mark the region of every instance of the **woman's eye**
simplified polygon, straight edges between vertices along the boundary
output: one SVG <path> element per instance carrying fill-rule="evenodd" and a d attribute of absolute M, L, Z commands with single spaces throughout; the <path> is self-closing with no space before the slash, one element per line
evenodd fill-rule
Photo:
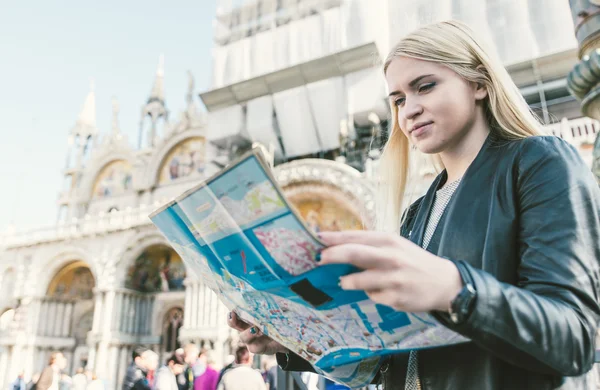
<path fill-rule="evenodd" d="M 400 106 L 404 104 L 405 98 L 399 98 L 394 101 L 394 102 L 396 106 Z"/>
<path fill-rule="evenodd" d="M 426 92 L 432 89 L 436 84 L 435 82 L 430 82 L 432 83 L 423 84 L 423 85 L 419 87 L 419 92 Z"/>

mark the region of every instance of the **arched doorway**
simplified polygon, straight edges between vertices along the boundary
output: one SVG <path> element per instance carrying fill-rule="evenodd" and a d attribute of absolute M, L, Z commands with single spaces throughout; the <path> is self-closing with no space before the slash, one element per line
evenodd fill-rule
<path fill-rule="evenodd" d="M 177 307 L 169 310 L 164 317 L 162 324 L 161 347 L 161 352 L 163 356 L 174 351 L 182 346 L 179 340 L 179 334 L 180 330 L 183 325 L 183 317 L 184 313 L 182 308 Z"/>
<path fill-rule="evenodd" d="M 81 261 L 73 261 L 58 271 L 50 283 L 47 292 L 47 296 L 54 298 L 81 300 L 87 300 L 93 298 L 93 290 L 95 286 L 95 282 L 93 274 L 87 264 Z"/>
<path fill-rule="evenodd" d="M 136 291 L 148 293 L 162 292 L 183 291 L 185 287 L 183 283 L 186 276 L 185 267 L 180 256 L 170 247 L 162 244 L 157 244 L 147 248 L 138 256 L 133 265 L 129 268 L 125 284 L 125 287 Z"/>
<path fill-rule="evenodd" d="M 84 261 L 72 261 L 60 269 L 51 280 L 47 289 L 46 296 L 41 303 L 41 318 L 47 319 L 39 323 L 38 334 L 50 340 L 54 340 L 58 346 L 67 344 L 73 346 L 63 351 L 67 357 L 72 370 L 86 367 L 89 351 L 86 341 L 88 332 L 92 331 L 92 322 L 94 306 L 94 294 L 95 280 L 90 268 Z M 47 358 L 41 355 L 38 361 L 44 362 Z M 47 353 L 47 349 L 40 354 Z"/>

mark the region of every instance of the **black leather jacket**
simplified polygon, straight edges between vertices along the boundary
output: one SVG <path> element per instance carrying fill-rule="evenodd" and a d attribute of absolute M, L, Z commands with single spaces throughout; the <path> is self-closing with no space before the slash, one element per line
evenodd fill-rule
<path fill-rule="evenodd" d="M 419 372 L 423 389 L 580 389 L 595 388 L 592 367 L 594 361 L 595 337 L 600 316 L 599 296 L 600 288 L 599 266 L 600 256 L 600 190 L 590 170 L 573 147 L 556 137 L 533 137 L 518 141 L 501 141 L 490 136 L 465 174 L 446 210 L 427 249 L 456 262 L 464 280 L 473 284 L 477 291 L 477 300 L 471 313 L 461 325 L 452 324 L 444 313 L 435 314 L 444 325 L 473 340 L 469 343 L 419 351 Z M 447 179 L 444 171 L 436 179 L 425 196 L 411 206 L 401 234 L 421 245 L 429 211 L 433 204 L 435 192 Z M 391 357 L 389 368 L 382 377 L 386 390 L 404 388 L 408 354 L 398 354 Z M 283 368 L 287 370 L 307 370 L 309 363 L 292 354 Z"/>

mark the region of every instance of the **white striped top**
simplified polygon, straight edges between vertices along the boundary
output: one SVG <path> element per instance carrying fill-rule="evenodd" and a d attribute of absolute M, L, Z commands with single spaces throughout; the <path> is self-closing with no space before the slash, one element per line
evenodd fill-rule
<path fill-rule="evenodd" d="M 437 191 L 436 191 L 434 203 L 428 218 L 422 246 L 426 250 L 435 232 L 437 226 L 446 208 L 456 189 L 460 183 L 461 179 L 455 181 L 446 185 Z"/>

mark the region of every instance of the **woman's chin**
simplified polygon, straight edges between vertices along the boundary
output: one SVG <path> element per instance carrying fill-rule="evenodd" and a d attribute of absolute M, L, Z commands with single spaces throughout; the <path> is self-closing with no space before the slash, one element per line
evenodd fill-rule
<path fill-rule="evenodd" d="M 420 140 L 415 143 L 416 148 L 422 153 L 425 154 L 435 154 L 439 153 L 443 150 L 443 146 L 438 144 L 434 142 L 430 142 L 430 140 Z"/>

